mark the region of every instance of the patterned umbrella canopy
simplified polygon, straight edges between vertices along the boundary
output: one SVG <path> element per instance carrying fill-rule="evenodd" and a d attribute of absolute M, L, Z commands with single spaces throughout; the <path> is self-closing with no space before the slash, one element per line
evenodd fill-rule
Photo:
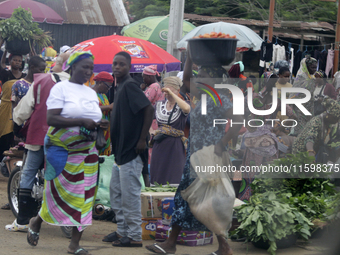
<path fill-rule="evenodd" d="M 132 37 L 143 39 L 152 42 L 156 44 L 161 48 L 166 49 L 167 45 L 167 41 L 169 21 L 169 16 L 155 16 L 151 17 L 147 17 L 132 23 L 126 26 L 122 30 L 122 35 Z M 196 27 L 187 21 L 183 21 L 183 36 Z"/>
<path fill-rule="evenodd" d="M 46 5 L 39 2 L 34 1 L 30 0 L 6 0 L 8 1 L 1 2 L 0 5 L 0 18 L 5 19 L 10 18 L 15 8 L 21 7 L 27 10 L 30 10 L 32 14 L 33 20 L 33 21 L 42 23 L 43 22 L 54 24 L 62 24 L 64 20 L 61 16 L 52 9 Z"/>
<path fill-rule="evenodd" d="M 91 51 L 95 58 L 94 61 L 94 72 L 98 73 L 102 71 L 112 72 L 112 64 L 115 54 L 121 51 L 125 51 L 130 54 L 132 61 L 132 66 L 130 72 L 135 73 L 141 73 L 146 65 L 157 65 L 157 71 L 160 72 L 164 71 L 168 72 L 175 71 L 179 71 L 180 69 L 181 62 L 164 50 L 152 43 L 141 39 L 116 35 L 111 35 L 92 39 L 82 42 L 74 46 L 69 50 L 70 52 L 81 51 Z"/>

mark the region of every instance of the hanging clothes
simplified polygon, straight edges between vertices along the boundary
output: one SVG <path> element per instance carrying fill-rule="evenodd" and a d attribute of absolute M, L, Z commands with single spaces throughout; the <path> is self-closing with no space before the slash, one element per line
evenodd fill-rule
<path fill-rule="evenodd" d="M 289 62 L 289 67 L 291 75 L 293 73 L 294 63 L 294 48 L 290 48 L 290 58 L 288 62 Z"/>
<path fill-rule="evenodd" d="M 273 45 L 273 58 L 272 62 L 275 64 L 278 60 L 286 60 L 286 57 L 285 52 L 286 54 L 285 46 L 275 45 Z"/>
<path fill-rule="evenodd" d="M 328 51 L 327 59 L 326 68 L 325 72 L 328 77 L 332 75 L 329 75 L 332 68 L 333 68 L 334 56 L 334 50 L 330 49 Z"/>
<path fill-rule="evenodd" d="M 327 56 L 328 54 L 326 50 L 324 50 L 320 53 L 319 60 L 319 70 L 325 71 L 326 70 Z"/>
<path fill-rule="evenodd" d="M 270 62 L 272 61 L 273 49 L 273 43 L 262 42 L 261 49 L 260 57 L 260 61 L 259 66 L 260 66 L 259 73 L 259 78 L 263 74 L 266 68 L 269 68 Z"/>
<path fill-rule="evenodd" d="M 319 59 L 320 61 L 321 52 L 320 51 L 316 49 L 315 51 L 314 49 L 314 54 L 313 54 L 315 59 L 318 61 L 317 64 L 317 71 L 321 70 L 320 69 L 320 65 L 319 61 L 320 63 Z"/>
<path fill-rule="evenodd" d="M 295 77 L 296 77 L 296 75 L 300 67 L 300 63 L 302 59 L 302 53 L 303 52 L 300 51 L 296 52 L 294 59 L 294 61 L 293 72 L 292 72 Z"/>

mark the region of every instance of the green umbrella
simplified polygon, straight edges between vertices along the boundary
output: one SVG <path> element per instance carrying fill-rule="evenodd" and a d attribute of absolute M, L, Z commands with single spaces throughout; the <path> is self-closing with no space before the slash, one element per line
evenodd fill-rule
<path fill-rule="evenodd" d="M 122 30 L 122 34 L 125 36 L 138 38 L 146 40 L 156 44 L 161 48 L 166 49 L 167 45 L 168 30 L 169 22 L 169 16 L 154 16 L 152 17 L 147 17 L 132 23 L 126 26 Z M 183 21 L 183 36 L 196 27 L 187 21 Z"/>

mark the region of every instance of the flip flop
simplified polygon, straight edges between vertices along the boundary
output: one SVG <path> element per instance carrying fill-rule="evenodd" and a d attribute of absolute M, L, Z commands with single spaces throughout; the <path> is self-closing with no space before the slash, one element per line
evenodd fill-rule
<path fill-rule="evenodd" d="M 152 247 L 154 248 L 154 249 L 152 249 L 151 250 L 150 246 L 146 246 L 145 248 L 150 251 L 157 254 L 163 254 L 172 255 L 175 253 L 168 253 L 156 243 L 154 243 L 151 247 Z M 157 252 L 157 250 L 160 251 L 162 253 Z M 156 249 L 156 250 L 154 250 L 155 249 Z"/>
<path fill-rule="evenodd" d="M 83 248 L 80 248 L 78 249 L 74 252 L 67 251 L 69 252 L 66 252 L 70 254 L 81 255 L 91 255 L 87 250 Z"/>
<path fill-rule="evenodd" d="M 27 233 L 27 242 L 32 246 L 37 246 L 39 238 L 39 232 L 34 232 L 29 226 Z"/>
<path fill-rule="evenodd" d="M 1 207 L 1 209 L 6 210 L 10 210 L 11 209 L 9 203 L 6 204 Z"/>
<path fill-rule="evenodd" d="M 119 240 L 121 237 L 118 236 L 117 232 L 113 232 L 109 234 L 102 239 L 103 242 L 113 242 Z"/>
<path fill-rule="evenodd" d="M 143 244 L 141 243 L 132 243 L 130 239 L 131 238 L 125 237 L 124 237 L 120 238 L 120 239 L 113 242 L 112 245 L 116 247 L 143 247 Z"/>

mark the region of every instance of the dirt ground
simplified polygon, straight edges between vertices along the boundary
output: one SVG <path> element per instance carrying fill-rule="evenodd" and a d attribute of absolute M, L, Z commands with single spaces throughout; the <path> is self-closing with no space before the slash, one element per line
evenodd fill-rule
<path fill-rule="evenodd" d="M 24 255 L 54 255 L 67 254 L 67 247 L 70 241 L 63 236 L 60 228 L 44 223 L 41 230 L 39 243 L 37 247 L 32 247 L 28 245 L 26 238 L 26 232 L 9 232 L 4 229 L 5 225 L 13 222 L 14 216 L 10 210 L 0 210 L 0 244 L 1 242 L 0 255 L 9 254 Z M 105 235 L 116 230 L 116 224 L 109 222 L 93 221 L 93 225 L 86 229 L 81 240 L 81 246 L 88 250 L 95 255 L 124 255 L 151 254 L 144 248 L 118 248 L 114 247 L 109 243 L 105 243 L 101 241 Z M 293 247 L 278 251 L 277 255 L 328 255 L 322 245 L 324 243 L 319 239 L 311 239 L 308 243 L 300 242 Z M 200 254 L 205 255 L 217 250 L 218 247 L 216 237 L 212 245 L 192 247 L 180 245 L 177 246 L 177 254 L 188 255 Z M 246 244 L 235 242 L 229 242 L 233 250 L 235 255 L 251 254 L 252 255 L 268 254 L 265 250 L 257 249 L 251 244 Z M 7 178 L 0 176 L 0 205 L 4 204 L 8 201 L 7 194 Z M 154 243 L 153 241 L 143 241 L 144 246 Z"/>

